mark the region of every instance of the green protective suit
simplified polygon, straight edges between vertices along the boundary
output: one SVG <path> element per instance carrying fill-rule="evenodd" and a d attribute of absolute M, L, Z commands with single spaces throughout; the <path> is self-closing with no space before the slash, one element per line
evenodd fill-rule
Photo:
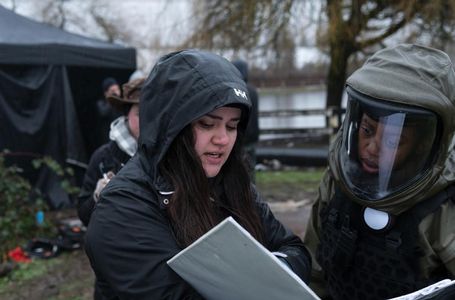
<path fill-rule="evenodd" d="M 315 257 L 321 234 L 321 212 L 334 197 L 335 189 L 343 191 L 347 198 L 362 206 L 385 212 L 397 218 L 417 204 L 434 196 L 455 182 L 455 75 L 451 61 L 444 52 L 417 45 L 403 44 L 379 51 L 347 79 L 347 86 L 378 101 L 391 102 L 401 105 L 410 105 L 431 111 L 438 116 L 438 141 L 432 162 L 418 178 L 401 190 L 376 201 L 369 201 L 360 197 L 351 191 L 343 176 L 341 168 L 340 153 L 347 128 L 343 125 L 329 149 L 328 167 L 320 184 L 318 196 L 313 205 L 304 240 L 313 257 L 313 266 L 311 286 L 322 298 L 327 294 L 322 269 Z M 455 279 L 455 202 L 450 200 L 444 202 L 441 208 L 423 218 L 418 227 L 418 243 L 425 253 L 419 260 L 422 272 L 427 275 L 442 265 L 446 268 L 451 277 Z"/>

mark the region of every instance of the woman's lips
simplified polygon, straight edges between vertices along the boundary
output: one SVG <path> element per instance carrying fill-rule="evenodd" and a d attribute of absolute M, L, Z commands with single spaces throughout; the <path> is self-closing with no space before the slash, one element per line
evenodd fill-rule
<path fill-rule="evenodd" d="M 379 169 L 377 164 L 369 161 L 370 160 L 364 159 L 362 159 L 361 162 L 363 168 L 366 172 L 371 173 L 378 173 L 378 171 Z"/>
<path fill-rule="evenodd" d="M 211 164 L 218 164 L 222 162 L 222 160 L 223 154 L 218 152 L 208 152 L 203 155 L 206 157 L 206 161 Z"/>

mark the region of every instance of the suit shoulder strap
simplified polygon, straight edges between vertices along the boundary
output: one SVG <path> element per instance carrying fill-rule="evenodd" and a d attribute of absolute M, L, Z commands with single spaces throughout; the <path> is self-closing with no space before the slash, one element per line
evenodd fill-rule
<path fill-rule="evenodd" d="M 455 203 L 455 185 L 450 185 L 445 189 L 441 191 L 435 195 L 419 203 L 411 209 L 411 214 L 419 221 L 426 217 L 428 215 L 434 212 L 444 203 L 449 200 Z"/>

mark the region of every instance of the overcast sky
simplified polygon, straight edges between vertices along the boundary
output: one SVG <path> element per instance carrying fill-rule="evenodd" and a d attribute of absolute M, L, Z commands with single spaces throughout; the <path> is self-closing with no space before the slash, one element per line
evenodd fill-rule
<path fill-rule="evenodd" d="M 69 10 L 83 20 L 83 24 L 67 22 L 65 28 L 68 31 L 96 38 L 104 39 L 103 33 L 94 24 L 90 24 L 91 20 L 84 15 L 92 1 L 98 5 L 105 7 L 105 14 L 111 14 L 135 34 L 137 40 L 148 41 L 159 40 L 164 49 L 158 49 L 152 53 L 150 50 L 144 51 L 138 48 L 138 63 L 145 72 L 149 71 L 159 56 L 169 51 L 166 47 L 175 45 L 187 36 L 192 24 L 191 8 L 190 1 L 186 0 L 64 0 L 65 10 Z M 302 23 L 304 19 L 310 21 L 310 17 L 294 21 L 300 23 L 294 24 L 293 28 L 307 28 L 306 33 L 295 32 L 300 38 L 304 37 L 306 43 L 311 45 L 305 47 L 299 47 L 296 52 L 295 64 L 299 68 L 308 62 L 314 62 L 328 59 L 318 49 L 312 46 L 314 38 L 314 30 Z M 39 11 L 49 1 L 45 0 L 15 0 L 16 8 L 16 13 L 29 17 L 38 21 L 43 21 Z M 11 10 L 13 4 L 13 0 L 0 0 L 0 4 Z M 260 67 L 262 63 L 258 61 L 254 64 Z M 137 47 L 136 45 L 127 45 Z"/>

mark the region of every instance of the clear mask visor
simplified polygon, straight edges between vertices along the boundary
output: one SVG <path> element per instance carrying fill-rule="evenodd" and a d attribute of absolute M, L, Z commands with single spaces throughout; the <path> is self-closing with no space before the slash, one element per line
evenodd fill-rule
<path fill-rule="evenodd" d="M 348 110 L 346 116 L 343 141 L 340 157 L 342 176 L 348 187 L 356 195 L 363 200 L 374 201 L 383 199 L 407 187 L 420 178 L 429 167 L 434 158 L 434 147 L 437 135 L 437 118 L 435 114 L 423 109 L 394 104 L 390 102 L 376 100 L 354 93 L 351 89 L 349 96 Z"/>

